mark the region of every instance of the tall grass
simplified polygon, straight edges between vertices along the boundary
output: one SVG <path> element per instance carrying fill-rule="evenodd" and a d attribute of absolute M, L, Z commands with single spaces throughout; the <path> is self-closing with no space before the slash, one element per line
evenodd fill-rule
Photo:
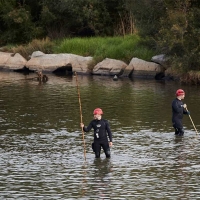
<path fill-rule="evenodd" d="M 120 37 L 101 37 L 81 38 L 77 38 L 65 39 L 59 42 L 57 46 L 54 48 L 54 52 L 57 53 L 70 53 L 78 55 L 87 56 L 91 56 L 95 59 L 99 61 L 99 60 L 103 60 L 105 58 L 109 58 L 121 60 L 127 63 L 129 63 L 132 58 L 135 57 L 149 61 L 155 53 L 155 52 L 147 47 L 144 46 L 144 42 L 139 36 L 135 35 L 128 35 L 130 36 Z"/>
<path fill-rule="evenodd" d="M 9 46 L 8 47 L 4 49 L 4 51 L 8 51 L 14 53 L 18 53 L 28 60 L 29 58 L 30 60 L 30 55 L 35 51 L 40 51 L 44 53 L 52 53 L 52 51 L 54 44 L 49 38 L 44 38 L 46 39 L 38 40 L 40 39 L 35 39 L 31 42 L 25 45 Z"/>
<path fill-rule="evenodd" d="M 181 76 L 180 81 L 183 83 L 185 83 L 193 85 L 199 85 L 200 83 L 200 71 L 190 71 Z"/>

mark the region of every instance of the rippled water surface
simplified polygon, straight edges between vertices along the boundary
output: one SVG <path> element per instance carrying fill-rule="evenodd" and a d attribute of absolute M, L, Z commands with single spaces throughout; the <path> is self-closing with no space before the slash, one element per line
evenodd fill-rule
<path fill-rule="evenodd" d="M 109 121 L 113 134 L 113 146 L 111 150 L 111 159 L 106 159 L 103 151 L 100 159 L 95 159 L 91 147 L 93 131 L 84 134 L 86 146 L 86 161 L 84 157 L 82 133 L 80 127 L 80 108 L 75 77 L 62 77 L 49 75 L 49 81 L 44 85 L 30 79 L 35 75 L 26 76 L 16 73 L 0 72 L 0 199 L 122 199 L 198 199 L 200 195 L 199 181 L 200 169 L 200 148 L 199 139 L 188 116 L 184 116 L 185 136 L 181 138 L 175 138 L 171 122 L 171 103 L 174 98 L 175 91 L 180 88 L 186 90 L 186 97 L 184 102 L 188 105 L 192 119 L 197 129 L 200 129 L 199 119 L 200 115 L 200 92 L 199 87 L 181 85 L 177 83 L 151 80 L 131 80 L 126 78 L 113 81 L 111 77 L 102 77 L 78 76 L 83 122 L 87 125 L 91 121 L 94 108 L 101 107 L 104 112 L 104 118 Z"/>

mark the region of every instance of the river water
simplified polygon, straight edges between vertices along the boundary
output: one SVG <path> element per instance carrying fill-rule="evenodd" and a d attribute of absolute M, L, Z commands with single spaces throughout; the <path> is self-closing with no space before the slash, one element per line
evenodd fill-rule
<path fill-rule="evenodd" d="M 199 181 L 200 169 L 200 148 L 199 137 L 196 133 L 189 117 L 184 115 L 184 123 L 185 133 L 184 137 L 176 138 L 171 123 L 171 103 L 175 96 L 175 91 L 180 88 L 185 90 L 186 96 L 184 101 L 187 105 L 196 129 L 200 130 L 199 120 L 200 116 L 200 92 L 199 87 L 182 85 L 171 81 L 142 80 L 140 79 L 132 80 L 125 78 L 114 81 L 111 77 L 93 76 L 78 76 L 83 121 L 87 126 L 92 119 L 94 108 L 99 107 L 103 109 L 104 113 L 103 117 L 109 121 L 113 135 L 113 145 L 110 159 L 106 159 L 103 151 L 100 159 L 95 159 L 91 147 L 93 132 L 85 133 L 86 157 L 84 157 L 84 151 L 82 133 L 80 127 L 80 110 L 76 78 L 72 76 L 66 76 L 62 77 L 49 74 L 49 79 L 47 83 L 41 84 L 31 79 L 34 75 L 25 75 L 17 73 L 1 72 L 0 77 L 0 199 L 40 199 L 44 200 L 57 199 L 142 199 L 198 199 L 200 195 Z"/>

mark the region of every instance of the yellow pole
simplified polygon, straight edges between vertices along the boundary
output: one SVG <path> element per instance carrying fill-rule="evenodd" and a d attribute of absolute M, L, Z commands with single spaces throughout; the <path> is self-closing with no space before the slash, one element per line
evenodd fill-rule
<path fill-rule="evenodd" d="M 196 132 L 197 135 L 198 133 L 198 132 L 196 128 L 190 115 L 189 113 L 189 117 Z M 188 111 L 187 106 L 186 108 L 187 113 Z"/>
<path fill-rule="evenodd" d="M 78 81 L 78 76 L 76 72 L 75 72 L 77 87 L 77 89 L 79 101 L 80 113 L 80 119 L 81 123 L 83 123 L 82 114 L 81 102 L 80 93 Z M 81 128 L 82 130 L 83 146 L 84 146 L 84 157 L 86 161 L 86 151 L 85 144 L 84 133 L 83 128 Z"/>

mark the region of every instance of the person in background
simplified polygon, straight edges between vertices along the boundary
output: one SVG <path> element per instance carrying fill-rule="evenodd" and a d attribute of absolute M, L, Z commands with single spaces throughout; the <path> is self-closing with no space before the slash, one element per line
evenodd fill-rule
<path fill-rule="evenodd" d="M 187 105 L 182 102 L 185 96 L 185 92 L 181 89 L 178 89 L 176 92 L 176 98 L 173 100 L 172 105 L 172 120 L 173 126 L 175 130 L 175 135 L 179 136 L 183 136 L 184 134 L 183 123 L 182 125 L 183 114 L 190 114 L 190 112 L 186 110 L 187 106 Z"/>
<path fill-rule="evenodd" d="M 87 132 L 89 132 L 93 127 L 94 133 L 94 141 L 92 144 L 93 151 L 95 152 L 95 156 L 96 158 L 100 158 L 101 147 L 102 147 L 106 156 L 106 158 L 110 158 L 111 154 L 110 152 L 110 148 L 112 145 L 112 134 L 108 121 L 104 119 L 102 119 L 102 116 L 103 112 L 101 108 L 96 108 L 93 112 L 94 118 L 89 124 L 86 128 L 83 123 L 80 124 L 84 131 Z M 108 142 L 108 138 L 109 136 L 109 140 Z"/>

